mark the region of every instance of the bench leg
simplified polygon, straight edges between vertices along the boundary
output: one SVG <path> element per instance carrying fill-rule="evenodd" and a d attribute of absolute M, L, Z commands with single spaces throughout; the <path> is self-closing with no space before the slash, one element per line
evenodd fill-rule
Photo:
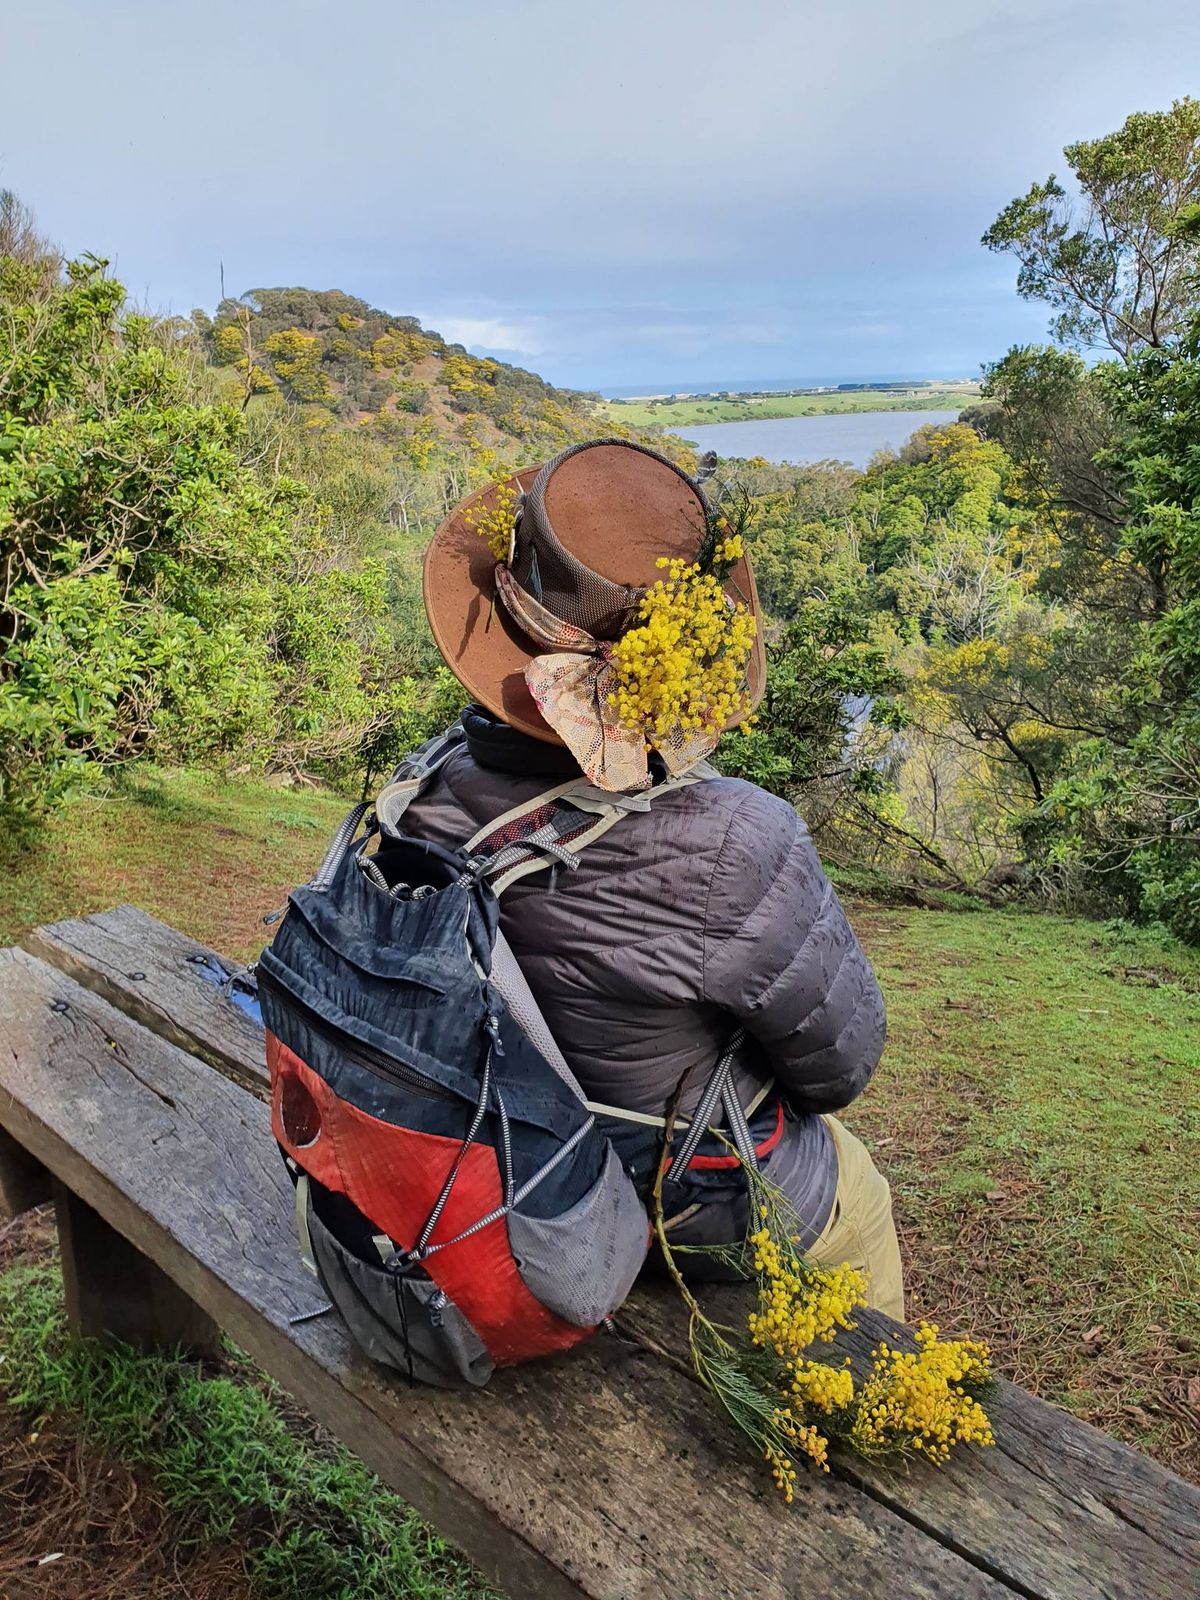
<path fill-rule="evenodd" d="M 0 1223 L 49 1200 L 51 1196 L 51 1181 L 48 1171 L 16 1141 L 4 1128 L 0 1127 Z"/>
<path fill-rule="evenodd" d="M 62 1184 L 55 1179 L 54 1192 L 67 1315 L 71 1328 L 82 1337 L 113 1336 L 144 1351 L 179 1345 L 199 1354 L 216 1355 L 219 1345 L 219 1328 L 161 1269 Z"/>

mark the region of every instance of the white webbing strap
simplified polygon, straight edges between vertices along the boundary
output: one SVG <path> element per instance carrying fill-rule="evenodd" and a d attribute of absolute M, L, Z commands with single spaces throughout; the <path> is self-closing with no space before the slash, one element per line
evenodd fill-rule
<path fill-rule="evenodd" d="M 597 1115 L 638 1124 L 665 1131 L 666 1119 L 662 1116 L 628 1110 L 589 1100 L 585 1102 L 589 1110 Z M 776 1087 L 776 1080 L 772 1078 L 762 1083 L 745 1107 L 741 1108 L 742 1116 L 749 1121 Z M 682 1129 L 690 1126 L 692 1120 L 678 1115 L 675 1120 L 675 1126 Z"/>
<path fill-rule="evenodd" d="M 472 854 L 483 841 L 507 825 L 539 810 L 548 804 L 562 798 L 574 788 L 578 780 L 569 780 L 535 796 L 530 800 L 514 807 L 496 817 L 480 828 L 467 842 L 464 848 L 468 855 Z"/>
<path fill-rule="evenodd" d="M 559 849 L 574 857 L 598 839 L 626 815 L 649 811 L 653 803 L 665 794 L 718 775 L 707 762 L 700 762 L 683 774 L 666 779 L 652 789 L 627 793 L 612 793 L 600 789 L 581 776 L 549 789 L 494 819 L 476 832 L 465 847 L 469 855 L 495 833 L 526 816 L 533 814 L 550 804 L 560 803 L 577 811 L 595 813 L 599 820 L 591 827 L 573 838 L 557 840 Z M 534 843 L 529 859 L 518 862 L 492 880 L 492 890 L 498 897 L 516 881 L 551 864 L 555 852 L 543 854 Z M 514 849 L 532 841 L 518 839 L 512 843 Z"/>
<path fill-rule="evenodd" d="M 319 1276 L 312 1245 L 308 1216 L 309 1194 L 309 1175 L 301 1170 L 295 1184 L 295 1218 L 302 1262 L 305 1268 L 314 1276 Z"/>
<path fill-rule="evenodd" d="M 492 890 L 498 897 L 515 882 L 533 872 L 541 870 L 552 864 L 553 857 L 539 854 L 510 868 L 492 880 Z M 623 813 L 616 812 L 603 818 L 574 839 L 558 841 L 558 849 L 573 857 L 605 833 L 620 820 Z M 567 865 L 574 865 L 574 861 L 567 861 Z"/>

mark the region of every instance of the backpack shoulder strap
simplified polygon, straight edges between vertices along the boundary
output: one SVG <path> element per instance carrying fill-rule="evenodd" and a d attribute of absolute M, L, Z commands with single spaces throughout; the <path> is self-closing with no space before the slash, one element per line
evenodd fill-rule
<path fill-rule="evenodd" d="M 700 763 L 686 773 L 667 779 L 649 791 L 616 793 L 600 790 L 582 778 L 562 783 L 505 812 L 478 830 L 465 847 L 480 876 L 488 878 L 497 897 L 520 878 L 558 863 L 575 868 L 580 852 L 630 813 L 648 811 L 662 795 L 718 775 L 708 763 Z M 746 1036 L 741 1026 L 733 1033 L 708 1079 L 692 1119 L 677 1119 L 684 1139 L 670 1166 L 673 1175 L 687 1168 L 720 1105 L 737 1154 L 748 1167 L 758 1162 L 748 1120 L 775 1088 L 774 1078 L 763 1083 L 745 1108 L 740 1105 L 733 1082 L 733 1062 Z M 628 1111 L 586 1099 L 552 1035 L 510 948 L 498 931 L 490 977 L 522 1029 L 593 1114 L 665 1129 L 666 1118 Z"/>
<path fill-rule="evenodd" d="M 379 792 L 374 807 L 376 819 L 385 831 L 394 832 L 408 807 L 423 791 L 432 777 L 455 751 L 465 744 L 465 732 L 459 720 L 402 759 L 393 772 L 388 784 Z"/>
<path fill-rule="evenodd" d="M 461 722 L 456 722 L 403 759 L 396 767 L 391 778 L 374 803 L 363 801 L 354 806 L 336 830 L 310 886 L 319 890 L 328 888 L 347 853 L 358 840 L 360 827 L 367 818 L 367 829 L 364 839 L 369 839 L 380 827 L 392 832 L 408 806 L 425 788 L 433 775 L 466 738 Z"/>
<path fill-rule="evenodd" d="M 700 763 L 685 773 L 665 780 L 650 790 L 617 794 L 600 789 L 581 776 L 561 784 L 502 814 L 477 831 L 465 846 L 497 896 L 521 878 L 555 863 L 575 868 L 580 853 L 630 813 L 650 811 L 652 804 L 667 793 L 717 775 L 707 763 Z"/>

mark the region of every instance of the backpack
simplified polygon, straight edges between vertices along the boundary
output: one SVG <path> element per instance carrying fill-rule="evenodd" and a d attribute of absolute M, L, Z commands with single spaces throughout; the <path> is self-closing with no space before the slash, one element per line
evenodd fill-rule
<path fill-rule="evenodd" d="M 494 1370 L 570 1348 L 593 1333 L 624 1301 L 646 1257 L 652 1228 L 633 1180 L 605 1129 L 621 1112 L 589 1104 L 558 1049 L 499 927 L 499 895 L 531 871 L 574 869 L 581 850 L 632 811 L 644 809 L 664 792 L 711 775 L 706 766 L 638 795 L 608 795 L 581 779 L 563 784 L 491 822 L 457 850 L 402 833 L 403 812 L 465 738 L 457 724 L 401 763 L 373 806 L 357 806 L 339 828 L 314 879 L 290 895 L 287 913 L 256 967 L 271 1081 L 272 1128 L 293 1179 L 301 1253 L 367 1355 L 417 1380 L 443 1385 L 485 1385 Z M 736 1034 L 715 1067 L 669 1170 L 686 1170 L 719 1102 L 740 1160 L 755 1158 L 754 1143 L 730 1081 Z"/>

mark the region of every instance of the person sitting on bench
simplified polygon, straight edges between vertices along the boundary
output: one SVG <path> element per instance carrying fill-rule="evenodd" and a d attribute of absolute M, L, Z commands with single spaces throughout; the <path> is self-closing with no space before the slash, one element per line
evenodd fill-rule
<path fill-rule="evenodd" d="M 553 786 L 586 775 L 601 791 L 630 795 L 628 816 L 581 855 L 577 870 L 515 883 L 501 901 L 501 926 L 562 1052 L 645 1194 L 652 1180 L 666 1112 L 676 1102 L 681 1130 L 730 1038 L 738 1042 L 734 1080 L 763 1172 L 794 1206 L 807 1256 L 820 1266 L 847 1263 L 867 1273 L 871 1305 L 903 1320 L 903 1286 L 889 1189 L 861 1142 L 833 1115 L 861 1093 L 879 1061 L 885 1034 L 884 1004 L 876 979 L 794 807 L 751 783 L 718 775 L 704 763 L 720 733 L 745 719 L 764 694 L 765 658 L 755 582 L 738 538 L 710 507 L 700 484 L 653 450 L 622 441 L 602 440 L 569 448 L 539 469 L 465 500 L 439 527 L 425 561 L 425 601 L 433 636 L 448 666 L 474 699 L 462 718 L 467 739 L 408 812 L 414 832 L 450 847 Z M 728 1140 L 709 1133 L 671 1190 L 666 1220 L 672 1242 L 685 1246 L 735 1242 L 748 1232 L 747 1190 Z M 716 652 L 746 667 L 733 691 L 719 670 L 709 700 L 722 720 L 655 718 L 654 693 L 686 691 L 689 659 L 669 659 L 678 604 L 710 605 Z M 639 810 L 638 792 L 681 773 L 697 777 Z"/>

